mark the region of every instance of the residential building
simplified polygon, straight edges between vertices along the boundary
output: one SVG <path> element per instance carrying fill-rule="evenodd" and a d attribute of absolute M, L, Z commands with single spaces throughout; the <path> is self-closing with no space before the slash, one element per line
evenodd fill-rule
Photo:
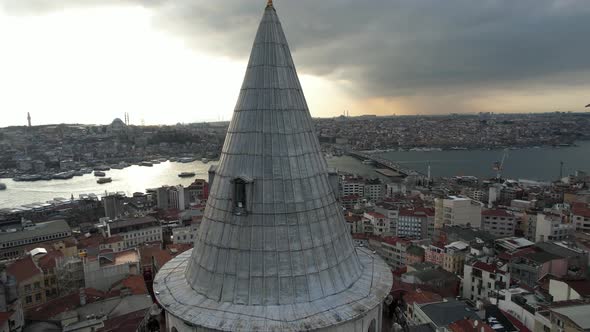
<path fill-rule="evenodd" d="M 122 216 L 125 212 L 124 208 L 125 204 L 125 196 L 117 193 L 113 193 L 102 198 L 102 202 L 104 209 L 105 213 L 105 217 L 107 217 L 112 220 L 114 220 Z"/>
<path fill-rule="evenodd" d="M 460 283 L 459 277 L 453 273 L 446 271 L 439 267 L 432 268 L 428 266 L 430 263 L 420 263 L 412 265 L 415 267 L 418 265 L 424 265 L 426 268 L 419 270 L 410 271 L 409 267 L 407 272 L 401 275 L 401 284 L 412 287 L 412 289 L 420 289 L 434 292 L 444 297 L 454 297 L 459 295 Z"/>
<path fill-rule="evenodd" d="M 538 213 L 535 228 L 535 242 L 554 241 L 572 239 L 577 225 L 573 223 L 565 223 L 562 216 L 548 213 Z"/>
<path fill-rule="evenodd" d="M 365 212 L 363 216 L 363 223 L 365 224 L 370 223 L 373 235 L 380 236 L 385 236 L 389 235 L 390 226 L 388 218 L 382 214 L 375 212 Z M 366 229 L 364 233 L 369 233 Z"/>
<path fill-rule="evenodd" d="M 553 278 L 549 280 L 549 293 L 551 296 L 553 302 L 570 301 L 590 298 L 590 280 L 584 279 L 573 280 L 565 278 L 561 280 Z"/>
<path fill-rule="evenodd" d="M 435 228 L 439 229 L 443 228 L 443 225 L 450 225 L 467 226 L 475 228 L 480 228 L 481 224 L 481 217 L 482 203 L 473 200 L 465 197 L 449 196 L 448 198 L 440 199 L 439 198 L 435 199 Z"/>
<path fill-rule="evenodd" d="M 407 249 L 411 246 L 411 242 L 400 238 L 392 237 L 386 237 L 381 240 L 381 247 L 380 254 L 383 259 L 394 269 L 396 269 L 404 266 L 407 264 L 406 259 L 406 253 Z"/>
<path fill-rule="evenodd" d="M 182 226 L 176 227 L 172 229 L 172 242 L 175 244 L 193 244 L 198 234 L 202 219 L 202 215 L 200 217 L 189 220 L 191 221 L 183 222 Z"/>
<path fill-rule="evenodd" d="M 590 311 L 590 304 L 583 303 L 560 307 L 553 307 L 549 309 L 551 326 L 551 331 L 576 332 L 583 332 L 590 331 L 590 315 L 588 314 Z"/>
<path fill-rule="evenodd" d="M 382 200 L 385 195 L 385 186 L 383 182 L 378 178 L 373 179 L 366 179 L 364 187 L 364 197 L 368 199 L 373 202 L 378 202 Z"/>
<path fill-rule="evenodd" d="M 364 197 L 365 193 L 365 182 L 363 178 L 351 176 L 342 176 L 340 183 L 340 197 L 353 196 Z"/>
<path fill-rule="evenodd" d="M 44 277 L 43 272 L 36 264 L 31 256 L 28 255 L 11 263 L 7 268 L 7 273 L 15 277 L 18 287 L 18 295 L 23 308 L 26 309 L 46 302 L 46 296 L 44 286 Z"/>
<path fill-rule="evenodd" d="M 506 210 L 498 209 L 491 209 L 482 211 L 482 229 L 497 237 L 509 237 L 514 236 L 515 231 L 517 222 L 515 216 Z"/>
<path fill-rule="evenodd" d="M 462 297 L 474 301 L 489 301 L 495 304 L 499 297 L 499 290 L 508 288 L 510 284 L 510 274 L 506 265 L 499 262 L 490 262 L 476 261 L 469 264 L 465 264 L 463 272 L 463 282 Z"/>
<path fill-rule="evenodd" d="M 567 275 L 569 270 L 573 269 L 577 265 L 577 269 L 580 269 L 581 260 L 587 260 L 587 258 L 573 256 L 569 257 L 564 255 L 558 255 L 556 251 L 550 252 L 541 247 L 540 248 L 537 243 L 536 247 L 526 248 L 513 253 L 509 263 L 509 270 L 512 278 L 521 282 L 531 287 L 535 287 L 540 279 L 550 274 L 559 278 Z"/>
<path fill-rule="evenodd" d="M 431 324 L 437 331 L 446 329 L 451 324 L 460 320 L 469 319 L 478 320 L 479 318 L 475 309 L 463 301 L 449 300 L 432 303 L 420 304 L 415 303 L 413 313 L 412 320 L 417 324 Z"/>
<path fill-rule="evenodd" d="M 55 273 L 57 278 L 58 292 L 59 296 L 63 296 L 69 294 L 78 292 L 80 288 L 85 287 L 84 270 L 84 264 L 82 258 L 78 257 L 61 257 L 56 260 Z"/>
<path fill-rule="evenodd" d="M 425 250 L 421 247 L 416 245 L 412 245 L 406 249 L 406 264 L 409 265 L 417 263 L 424 262 Z"/>
<path fill-rule="evenodd" d="M 4 228 L 0 233 L 0 259 L 13 259 L 17 258 L 25 253 L 27 247 L 41 243 L 54 241 L 67 238 L 71 236 L 72 232 L 70 227 L 65 220 L 58 220 L 39 223 L 33 223 L 29 221 L 23 220 L 22 224 L 17 227 Z"/>
<path fill-rule="evenodd" d="M 389 203 L 385 202 L 380 202 L 375 205 L 375 211 L 384 215 L 388 221 L 390 228 L 387 234 L 391 236 L 397 236 L 397 226 L 399 219 L 399 207 Z"/>
<path fill-rule="evenodd" d="M 0 332 L 21 332 L 24 326 L 24 317 L 22 304 L 19 298 L 17 280 L 13 275 L 8 274 L 4 266 L 0 266 L 0 291 L 3 294 L 0 298 Z"/>
<path fill-rule="evenodd" d="M 499 290 L 498 308 L 512 316 L 525 327 L 531 331 L 536 331 L 535 326 L 537 322 L 536 312 L 543 310 L 551 303 L 548 302 L 541 296 L 535 292 L 518 287 L 512 287 L 510 288 Z"/>
<path fill-rule="evenodd" d="M 125 246 L 125 248 L 132 248 L 147 242 L 162 241 L 162 227 L 156 218 L 149 216 L 144 216 L 142 217 L 133 217 L 125 218 L 110 222 L 104 222 L 99 225 L 99 228 L 102 229 L 106 237 L 119 236 L 123 238 Z"/>
<path fill-rule="evenodd" d="M 400 210 L 396 228 L 398 237 L 411 238 L 419 239 L 430 238 L 434 235 L 434 212 L 432 209 L 424 208 L 419 208 L 415 209 L 404 209 Z"/>
<path fill-rule="evenodd" d="M 469 253 L 469 244 L 461 241 L 457 241 L 445 246 L 442 264 L 443 269 L 449 272 L 459 275 L 463 275 L 463 269 L 466 257 Z"/>
<path fill-rule="evenodd" d="M 571 218 L 572 222 L 575 224 L 577 230 L 586 232 L 590 232 L 590 205 L 585 203 L 573 203 L 572 207 Z"/>
<path fill-rule="evenodd" d="M 188 191 L 183 185 L 174 186 L 169 188 L 168 196 L 169 198 L 169 208 L 176 209 L 180 211 L 184 211 L 189 205 L 189 198 Z"/>
<path fill-rule="evenodd" d="M 84 261 L 84 272 L 85 286 L 91 288 L 106 291 L 115 283 L 131 275 L 140 275 L 140 257 L 137 249 L 130 249 L 117 253 L 106 251 L 101 253 L 96 257 L 86 258 Z"/>
<path fill-rule="evenodd" d="M 209 193 L 209 186 L 208 182 L 202 179 L 197 179 L 187 187 L 188 200 L 190 204 L 198 204 L 202 201 L 206 201 L 208 197 Z"/>

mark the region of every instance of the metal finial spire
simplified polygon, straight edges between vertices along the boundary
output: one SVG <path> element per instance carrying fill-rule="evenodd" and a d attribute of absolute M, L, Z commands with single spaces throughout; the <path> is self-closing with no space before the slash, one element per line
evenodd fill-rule
<path fill-rule="evenodd" d="M 273 7 L 273 0 L 268 0 L 267 3 L 267 7 Z"/>

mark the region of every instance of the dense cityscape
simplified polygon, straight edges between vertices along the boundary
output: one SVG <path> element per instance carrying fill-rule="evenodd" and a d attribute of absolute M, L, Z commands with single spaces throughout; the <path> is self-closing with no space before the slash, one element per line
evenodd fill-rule
<path fill-rule="evenodd" d="M 546 146 L 568 147 L 590 140 L 590 115 L 586 113 L 497 114 L 385 117 L 370 116 L 311 119 L 291 54 L 272 0 L 267 1 L 232 121 L 168 126 L 131 126 L 128 115 L 107 125 L 66 124 L 33 126 L 31 114 L 27 126 L 0 128 L 0 190 L 10 194 L 13 185 L 24 181 L 31 190 L 44 183 L 50 191 L 75 177 L 94 178 L 99 186 L 111 182 L 110 171 L 136 167 L 157 168 L 163 164 L 207 165 L 207 176 L 192 170 L 172 175 L 191 180 L 189 185 L 166 183 L 129 194 L 127 189 L 84 194 L 0 209 L 0 332 L 66 331 L 71 332 L 161 331 L 172 332 L 223 331 L 258 331 L 557 332 L 590 331 L 590 165 L 576 164 L 580 169 L 565 173 L 562 161 L 558 176 L 540 181 L 505 177 L 504 158 L 493 164 L 490 177 L 461 176 L 435 177 L 380 157 L 379 151 L 505 150 Z M 370 174 L 357 174 L 354 170 L 330 168 L 325 160 L 345 156 L 371 169 Z"/>

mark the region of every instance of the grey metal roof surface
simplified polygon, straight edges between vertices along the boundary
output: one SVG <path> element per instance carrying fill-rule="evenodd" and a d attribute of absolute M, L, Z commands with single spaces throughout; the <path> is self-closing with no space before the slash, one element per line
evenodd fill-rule
<path fill-rule="evenodd" d="M 421 310 L 428 316 L 437 327 L 444 327 L 458 320 L 467 318 L 474 319 L 479 319 L 479 317 L 476 313 L 474 308 L 471 307 L 462 301 L 450 300 L 450 301 L 420 305 Z"/>
<path fill-rule="evenodd" d="M 276 305 L 242 305 L 212 300 L 192 289 L 184 277 L 184 273 L 196 249 L 192 249 L 183 253 L 164 265 L 155 278 L 153 286 L 158 302 L 166 311 L 191 325 L 222 331 L 282 331 L 289 332 L 314 330 L 330 326 L 335 326 L 363 316 L 370 310 L 378 306 L 389 293 L 392 283 L 392 273 L 384 261 L 367 249 L 358 248 L 358 256 L 363 267 L 361 276 L 347 289 L 341 292 L 308 302 Z"/>
<path fill-rule="evenodd" d="M 40 236 L 44 236 L 64 232 L 70 234 L 71 232 L 71 228 L 65 220 L 53 220 L 55 221 L 50 221 L 36 224 L 34 228 L 30 228 L 25 230 L 19 229 L 15 232 L 0 232 L 0 243 L 22 240 Z"/>
<path fill-rule="evenodd" d="M 590 314 L 589 316 L 590 308 L 590 304 L 585 305 L 580 305 L 564 307 L 556 308 L 552 308 L 551 311 L 553 311 L 568 318 L 581 328 L 585 330 L 590 329 Z"/>
<path fill-rule="evenodd" d="M 213 300 L 246 305 L 272 305 L 298 303 L 312 301 L 347 289 L 360 277 L 362 268 L 353 248 L 353 244 L 328 179 L 327 169 L 290 53 L 285 36 L 275 10 L 271 5 L 265 11 L 257 33 L 243 84 L 226 138 L 211 190 L 193 257 L 188 266 L 186 277 L 197 292 Z M 233 179 L 248 179 L 250 197 L 246 203 L 248 214 L 234 214 Z"/>
<path fill-rule="evenodd" d="M 265 10 L 255 40 L 242 87 L 215 174 L 200 230 L 190 257 L 182 255 L 166 264 L 157 275 L 154 288 L 159 292 L 158 299 L 168 312 L 196 325 L 221 330 L 241 331 L 262 330 L 296 331 L 335 325 L 363 314 L 380 303 L 389 292 L 392 282 L 390 270 L 382 260 L 366 252 L 362 260 L 356 251 L 328 179 L 328 169 L 318 141 L 284 33 L 274 8 L 270 4 Z M 246 192 L 245 213 L 236 213 L 234 198 L 234 179 L 245 179 Z"/>

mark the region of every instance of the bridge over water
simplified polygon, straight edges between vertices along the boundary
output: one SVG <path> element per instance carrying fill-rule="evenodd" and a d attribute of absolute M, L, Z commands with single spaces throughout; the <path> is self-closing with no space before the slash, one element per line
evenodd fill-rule
<path fill-rule="evenodd" d="M 360 160 L 369 160 L 373 162 L 378 167 L 392 170 L 398 173 L 403 176 L 427 176 L 415 170 L 404 167 L 399 164 L 395 163 L 391 161 L 372 154 L 356 151 L 346 151 L 347 154 L 351 156 Z"/>

